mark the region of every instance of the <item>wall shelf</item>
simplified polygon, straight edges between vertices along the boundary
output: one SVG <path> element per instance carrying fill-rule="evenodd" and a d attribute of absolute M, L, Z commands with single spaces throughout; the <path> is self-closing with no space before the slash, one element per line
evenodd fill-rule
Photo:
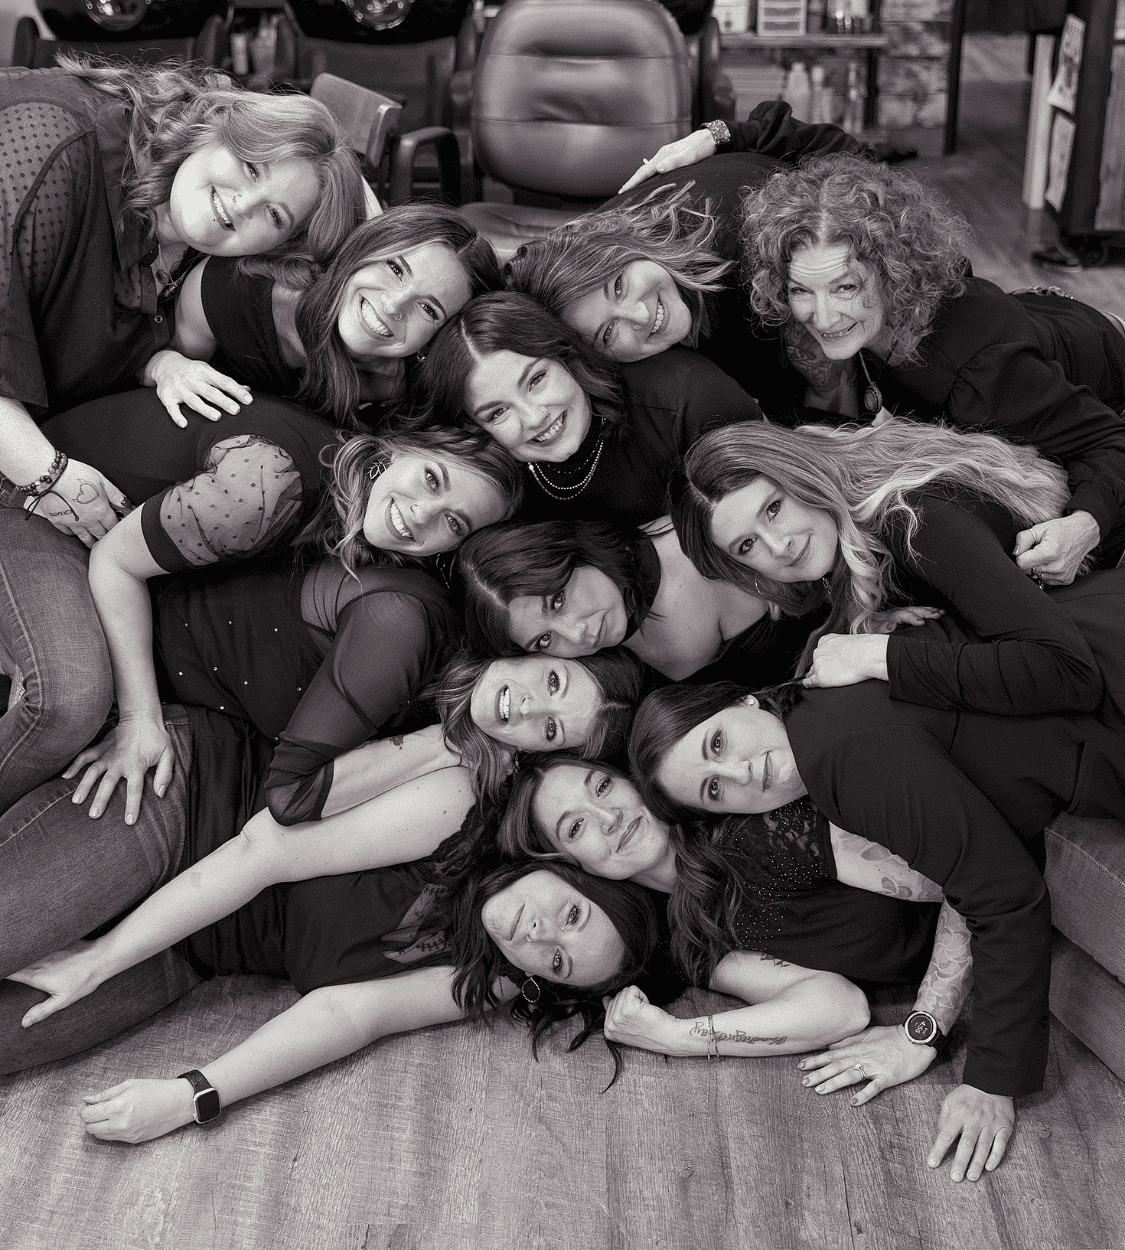
<path fill-rule="evenodd" d="M 812 49 L 869 50 L 883 49 L 888 46 L 888 36 L 884 34 L 839 35 L 827 34 L 814 34 L 799 36 L 762 36 L 752 33 L 722 33 L 721 44 L 724 50 Z"/>

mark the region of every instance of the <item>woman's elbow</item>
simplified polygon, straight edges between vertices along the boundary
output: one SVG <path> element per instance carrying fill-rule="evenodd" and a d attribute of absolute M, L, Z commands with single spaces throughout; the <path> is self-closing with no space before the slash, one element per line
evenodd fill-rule
<path fill-rule="evenodd" d="M 828 991 L 829 996 L 828 1009 L 824 1014 L 825 1024 L 822 1042 L 829 1043 L 863 1032 L 870 1022 L 870 1006 L 866 995 L 859 987 L 842 977 L 834 975 L 832 984 Z"/>

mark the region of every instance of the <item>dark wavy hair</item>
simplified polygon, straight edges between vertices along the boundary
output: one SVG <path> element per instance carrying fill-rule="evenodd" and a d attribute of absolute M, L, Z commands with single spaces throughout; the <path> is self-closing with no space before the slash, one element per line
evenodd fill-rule
<path fill-rule="evenodd" d="M 508 607 L 515 599 L 526 596 L 552 596 L 563 589 L 578 566 L 594 567 L 606 575 L 620 590 L 630 619 L 638 626 L 647 613 L 640 582 L 640 561 L 637 540 L 608 523 L 580 520 L 557 520 L 528 524 L 515 522 L 488 527 L 471 536 L 461 547 L 454 568 L 453 587 L 463 603 L 469 646 L 479 654 L 493 657 L 514 656 L 525 653 L 509 636 Z"/>
<path fill-rule="evenodd" d="M 700 685 L 674 684 L 659 688 L 648 695 L 639 708 L 631 730 L 628 751 L 632 778 L 647 807 L 660 819 L 670 823 L 689 824 L 701 818 L 701 810 L 683 805 L 667 794 L 656 775 L 668 752 L 697 726 L 752 694 L 763 709 L 781 718 L 800 692 L 791 686 L 755 692 L 728 681 Z"/>
<path fill-rule="evenodd" d="M 357 567 L 369 563 L 401 564 L 410 558 L 397 553 L 373 548 L 362 535 L 371 484 L 387 466 L 394 454 L 423 454 L 458 463 L 492 483 L 504 499 L 504 519 L 516 512 L 522 499 L 523 481 L 517 465 L 491 440 L 474 430 L 415 430 L 381 434 L 361 434 L 350 437 L 339 431 L 337 444 L 323 449 L 321 459 L 331 472 L 315 513 L 293 544 L 311 557 L 327 554 L 336 557 L 353 576 Z"/>
<path fill-rule="evenodd" d="M 562 318 L 568 305 L 606 284 L 631 262 L 648 260 L 669 272 L 691 314 L 691 330 L 685 345 L 694 347 L 700 336 L 706 337 L 710 329 L 706 295 L 723 290 L 724 278 L 733 265 L 712 251 L 716 227 L 709 200 L 695 203 L 694 182 L 680 188 L 659 186 L 640 202 L 588 213 L 540 239 L 521 245 L 504 269 L 507 285 L 513 291 L 523 292 Z"/>
<path fill-rule="evenodd" d="M 892 336 L 892 362 L 916 361 L 918 344 L 926 334 L 942 301 L 962 295 L 969 266 L 965 255 L 970 235 L 966 222 L 932 189 L 896 167 L 872 163 L 859 157 L 838 154 L 805 159 L 796 170 L 777 170 L 758 191 L 748 193 L 743 203 L 743 280 L 749 288 L 754 309 L 767 324 L 783 324 L 791 315 L 787 296 L 788 266 L 795 252 L 806 246 L 847 244 L 853 261 L 870 267 L 884 305 L 885 324 Z"/>
<path fill-rule="evenodd" d="M 464 652 L 450 660 L 437 683 L 435 697 L 446 743 L 473 772 L 475 791 L 496 797 L 510 770 L 509 753 L 504 746 L 480 729 L 472 719 L 470 707 L 472 694 L 492 661 Z M 574 747 L 586 760 L 623 753 L 631 722 L 640 701 L 644 680 L 644 666 L 634 655 L 619 646 L 567 661 L 581 666 L 590 676 L 598 691 L 600 702 L 589 740 Z"/>
<path fill-rule="evenodd" d="M 416 380 L 418 399 L 411 418 L 418 423 L 444 425 L 472 422 L 466 410 L 466 390 L 471 374 L 484 358 L 505 349 L 533 359 L 550 359 L 563 365 L 590 399 L 592 415 L 607 433 L 619 429 L 624 423 L 624 403 L 618 368 L 586 343 L 578 333 L 536 301 L 518 293 L 500 292 L 481 295 L 462 308 L 436 335 Z"/>
<path fill-rule="evenodd" d="M 727 817 L 715 822 L 690 812 L 684 821 L 666 819 L 650 807 L 650 811 L 666 824 L 676 859 L 676 880 L 669 899 L 668 912 L 672 959 L 695 985 L 706 987 L 723 956 L 739 946 L 736 923 L 744 895 L 740 876 L 719 847 L 730 822 L 760 819 L 764 817 Z M 533 802 L 544 779 L 555 768 L 569 764 L 586 768 L 589 763 L 572 754 L 539 755 L 529 766 L 522 766 L 512 785 L 510 796 L 498 829 L 497 842 L 505 854 L 525 856 L 553 869 L 559 864 L 573 864 L 551 842 L 548 831 L 536 819 Z M 599 765 L 618 778 L 626 775 L 608 763 Z"/>
<path fill-rule="evenodd" d="M 465 273 L 472 298 L 502 285 L 499 263 L 492 246 L 464 216 L 452 209 L 428 204 L 411 204 L 392 207 L 355 230 L 336 252 L 325 270 L 301 295 L 295 310 L 296 327 L 307 358 L 300 396 L 301 400 L 339 423 L 351 422 L 362 392 L 359 370 L 340 337 L 337 322 L 349 281 L 363 267 L 421 245 L 438 244 L 451 250 Z"/>
<path fill-rule="evenodd" d="M 643 888 L 627 882 L 612 882 L 590 876 L 565 860 L 551 865 L 549 869 L 606 912 L 626 948 L 620 971 L 598 985 L 587 987 L 569 986 L 538 977 L 522 977 L 494 944 L 480 919 L 483 904 L 519 879 L 546 866 L 540 861 L 506 862 L 469 881 L 454 894 L 450 941 L 456 970 L 453 987 L 454 999 L 470 1019 L 479 1019 L 501 1003 L 495 987 L 502 976 L 526 990 L 511 1001 L 511 1014 L 531 1027 L 533 1054 L 537 1054 L 540 1039 L 555 1024 L 579 1016 L 583 1026 L 567 1047 L 573 1052 L 605 1021 L 602 998 L 636 982 L 659 941 L 654 905 Z M 614 1057 L 615 1079 L 621 1062 L 615 1044 L 606 1041 Z"/>

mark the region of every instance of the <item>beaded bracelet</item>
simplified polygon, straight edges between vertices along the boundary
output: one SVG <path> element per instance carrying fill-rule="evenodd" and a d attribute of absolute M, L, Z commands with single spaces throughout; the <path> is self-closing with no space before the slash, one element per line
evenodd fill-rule
<path fill-rule="evenodd" d="M 51 491 L 66 470 L 68 463 L 68 457 L 64 451 L 57 450 L 49 470 L 34 481 L 29 485 L 17 488 L 30 497 L 39 498 Z"/>

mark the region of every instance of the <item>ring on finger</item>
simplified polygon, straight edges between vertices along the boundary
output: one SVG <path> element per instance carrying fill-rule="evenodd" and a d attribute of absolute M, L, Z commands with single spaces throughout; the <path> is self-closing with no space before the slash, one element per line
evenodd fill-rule
<path fill-rule="evenodd" d="M 869 1079 L 861 1063 L 853 1064 L 854 1069 L 859 1072 L 861 1079 L 865 1080 Z"/>

